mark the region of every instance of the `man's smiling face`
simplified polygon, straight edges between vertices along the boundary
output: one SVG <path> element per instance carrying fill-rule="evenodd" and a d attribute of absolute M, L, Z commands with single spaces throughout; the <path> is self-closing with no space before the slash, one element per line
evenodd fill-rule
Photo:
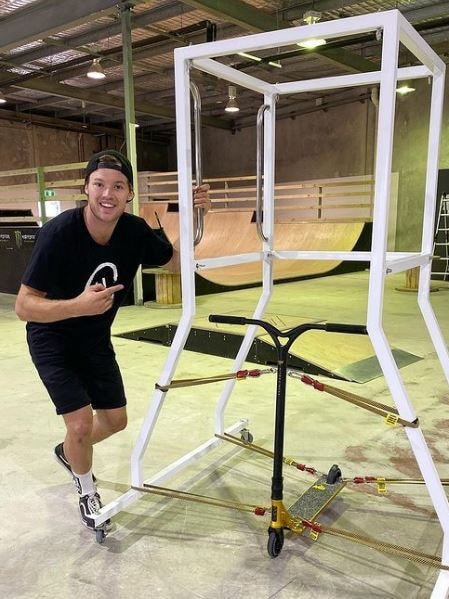
<path fill-rule="evenodd" d="M 88 209 L 94 219 L 104 223 L 112 224 L 118 221 L 125 209 L 126 205 L 132 194 L 128 181 L 125 175 L 116 169 L 106 168 L 101 168 L 96 170 L 90 175 L 88 183 L 85 186 L 85 192 L 88 198 Z"/>

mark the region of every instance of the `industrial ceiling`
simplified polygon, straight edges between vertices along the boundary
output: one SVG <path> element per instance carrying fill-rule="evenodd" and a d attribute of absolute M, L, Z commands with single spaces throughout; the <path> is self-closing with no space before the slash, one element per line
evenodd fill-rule
<path fill-rule="evenodd" d="M 180 2 L 169 0 L 138 1 L 92 0 L 81 2 L 70 0 L 0 0 L 0 90 L 7 102 L 0 105 L 0 118 L 96 133 L 122 131 L 125 118 L 125 65 L 130 63 L 123 60 L 123 27 L 126 22 L 131 30 L 133 83 L 136 118 L 143 138 L 169 140 L 175 127 L 173 50 L 177 47 L 306 24 L 304 19 L 311 14 L 323 21 L 393 9 L 399 9 L 446 63 L 449 56 L 449 3 L 424 0 L 387 0 L 376 2 L 369 0 L 317 0 L 313 2 L 292 0 L 191 0 Z M 306 79 L 343 73 L 378 70 L 380 58 L 380 43 L 373 34 L 332 41 L 311 51 L 297 47 L 258 53 L 257 60 L 236 55 L 222 59 L 235 68 L 272 82 Z M 225 113 L 224 108 L 228 99 L 228 83 L 198 72 L 194 77 L 201 94 L 203 121 L 205 125 L 233 130 L 255 124 L 255 107 L 261 103 L 252 92 L 237 88 L 238 113 Z M 278 118 L 291 117 L 349 102 L 365 101 L 371 90 L 357 88 L 318 94 L 303 94 L 283 100 L 278 109 Z M 98 59 L 106 75 L 103 80 L 92 80 L 85 75 L 94 58 Z M 413 64 L 413 57 L 406 51 L 401 51 L 400 61 L 403 66 Z"/>

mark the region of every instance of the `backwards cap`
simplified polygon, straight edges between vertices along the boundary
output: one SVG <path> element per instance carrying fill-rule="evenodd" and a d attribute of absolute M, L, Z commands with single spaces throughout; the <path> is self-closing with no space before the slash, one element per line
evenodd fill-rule
<path fill-rule="evenodd" d="M 91 173 L 100 168 L 108 168 L 122 172 L 127 178 L 130 184 L 133 185 L 133 172 L 131 162 L 121 153 L 112 149 L 106 149 L 94 154 L 89 161 L 85 170 L 85 178 L 87 180 Z M 103 162 L 102 158 L 107 155 L 111 156 L 117 159 L 120 165 L 109 162 Z"/>

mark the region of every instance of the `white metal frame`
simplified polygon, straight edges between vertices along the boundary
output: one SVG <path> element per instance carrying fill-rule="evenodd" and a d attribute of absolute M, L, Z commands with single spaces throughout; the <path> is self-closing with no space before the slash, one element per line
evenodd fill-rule
<path fill-rule="evenodd" d="M 418 303 L 446 377 L 449 383 L 449 354 L 429 299 L 439 148 L 444 88 L 445 65 L 436 54 L 397 10 L 393 10 L 344 19 L 185 47 L 175 50 L 175 67 L 180 218 L 181 270 L 183 297 L 183 312 L 167 360 L 159 378 L 159 385 L 170 384 L 191 327 L 196 310 L 194 272 L 198 270 L 259 260 L 263 263 L 263 288 L 252 318 L 262 319 L 273 288 L 272 264 L 275 259 L 370 261 L 367 319 L 367 330 L 400 417 L 411 422 L 416 416 L 397 367 L 382 325 L 382 317 L 385 276 L 420 266 Z M 369 86 L 380 85 L 377 132 L 372 246 L 370 252 L 277 251 L 273 240 L 274 220 L 273 190 L 274 186 L 275 108 L 277 95 L 355 86 Z M 269 107 L 265 112 L 264 145 L 263 236 L 260 252 L 195 261 L 193 240 L 191 111 L 190 104 L 190 72 L 193 67 L 261 94 L 261 101 Z M 388 214 L 397 80 L 428 78 L 432 85 L 422 243 L 421 252 L 387 252 Z M 382 32 L 382 58 L 380 71 L 327 77 L 311 80 L 271 84 L 222 64 L 216 58 L 229 55 L 291 45 L 312 37 L 332 39 L 374 31 Z M 132 485 L 159 484 L 221 443 L 215 436 L 173 463 L 148 480 L 144 480 L 142 460 L 165 398 L 166 392 L 155 390 L 131 458 Z M 442 563 L 449 566 L 449 505 L 421 429 L 405 427 L 406 432 L 444 534 Z M 98 525 L 137 499 L 141 493 L 131 490 L 103 508 L 94 522 Z M 224 411 L 236 380 L 230 380 L 226 384 L 216 406 L 214 433 L 224 434 Z M 256 332 L 255 327 L 248 327 L 233 367 L 239 371 L 247 356 Z M 398 68 L 399 43 L 403 44 L 421 62 L 419 66 Z M 433 599 L 447 597 L 449 590 L 449 572 L 441 570 L 432 594 Z M 226 430 L 236 432 L 246 426 L 246 420 L 240 420 Z"/>

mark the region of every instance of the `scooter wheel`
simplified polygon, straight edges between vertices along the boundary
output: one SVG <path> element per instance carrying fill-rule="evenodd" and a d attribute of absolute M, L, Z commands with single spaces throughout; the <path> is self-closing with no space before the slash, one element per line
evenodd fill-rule
<path fill-rule="evenodd" d="M 103 528 L 99 528 L 95 530 L 96 540 L 97 543 L 101 544 L 104 542 L 106 535 L 106 534 Z"/>
<path fill-rule="evenodd" d="M 268 539 L 267 548 L 268 553 L 271 558 L 275 558 L 281 553 L 284 541 L 284 536 L 283 529 L 282 528 L 278 529 L 269 529 L 269 535 Z"/>
<path fill-rule="evenodd" d="M 327 475 L 326 482 L 328 484 L 334 484 L 340 480 L 342 476 L 342 472 L 337 464 L 334 464 L 329 470 Z"/>
<path fill-rule="evenodd" d="M 253 436 L 248 429 L 242 429 L 241 434 L 241 439 L 243 443 L 250 444 L 252 443 L 254 439 Z"/>

